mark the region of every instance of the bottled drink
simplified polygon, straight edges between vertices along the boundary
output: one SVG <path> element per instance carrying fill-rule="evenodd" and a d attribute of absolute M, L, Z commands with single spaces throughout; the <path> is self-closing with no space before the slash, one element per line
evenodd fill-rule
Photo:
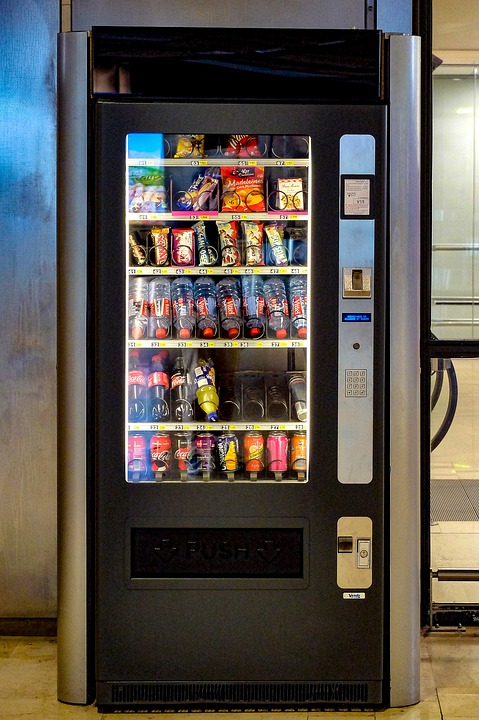
<path fill-rule="evenodd" d="M 148 319 L 148 279 L 141 277 L 132 277 L 129 282 L 129 297 L 128 308 L 129 328 L 130 336 L 135 339 L 140 339 L 146 336 Z"/>
<path fill-rule="evenodd" d="M 148 376 L 148 421 L 156 423 L 165 420 L 169 418 L 169 408 L 167 399 L 167 395 L 169 386 L 169 379 L 164 367 L 164 359 L 162 353 L 152 357 L 151 373 Z"/>
<path fill-rule="evenodd" d="M 201 276 L 195 281 L 193 290 L 197 316 L 197 327 L 202 338 L 211 338 L 215 336 L 217 331 L 216 289 L 215 283 L 212 278 L 205 276 Z"/>
<path fill-rule="evenodd" d="M 234 339 L 239 336 L 242 322 L 241 313 L 241 297 L 239 284 L 235 278 L 225 277 L 216 284 L 216 292 L 217 304 L 219 311 L 220 322 L 223 330 L 229 338 Z"/>
<path fill-rule="evenodd" d="M 192 395 L 192 391 L 190 375 L 185 368 L 182 356 L 179 356 L 175 361 L 171 378 L 171 403 L 173 420 L 179 422 L 190 420 L 193 416 Z"/>
<path fill-rule="evenodd" d="M 146 422 L 146 393 L 147 383 L 145 375 L 140 365 L 139 358 L 139 352 L 133 349 L 130 353 L 130 364 L 128 378 L 128 422 L 133 423 Z"/>
<path fill-rule="evenodd" d="M 148 337 L 162 339 L 169 335 L 171 324 L 171 302 L 170 283 L 168 279 L 162 278 L 155 278 L 149 281 L 148 290 L 148 305 L 149 309 L 148 328 Z"/>
<path fill-rule="evenodd" d="M 171 295 L 173 322 L 177 333 L 180 338 L 190 338 L 194 332 L 196 315 L 195 310 L 193 294 L 193 284 L 190 278 L 186 277 L 178 277 L 173 280 L 171 284 Z"/>
<path fill-rule="evenodd" d="M 247 334 L 252 338 L 258 338 L 263 335 L 266 323 L 264 289 L 263 279 L 259 276 L 251 275 L 244 275 L 241 279 L 243 308 L 243 313 Z"/>
<path fill-rule="evenodd" d="M 291 319 L 291 323 L 296 332 L 298 337 L 303 339 L 307 337 L 307 277 L 299 275 L 291 277 L 289 285 L 289 300 Z"/>
<path fill-rule="evenodd" d="M 263 288 L 264 292 L 269 330 L 279 339 L 283 339 L 287 337 L 290 322 L 289 313 L 289 308 L 284 281 L 278 277 L 270 277 L 265 280 Z"/>
<path fill-rule="evenodd" d="M 207 360 L 200 359 L 194 372 L 196 391 L 196 396 L 200 407 L 207 417 L 207 420 L 215 422 L 218 420 L 218 410 L 219 400 L 215 385 L 215 372 L 212 360 Z"/>

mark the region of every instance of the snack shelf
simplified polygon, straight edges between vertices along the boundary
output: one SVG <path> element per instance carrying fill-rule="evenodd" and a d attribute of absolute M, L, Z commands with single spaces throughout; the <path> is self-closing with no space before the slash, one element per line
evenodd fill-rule
<path fill-rule="evenodd" d="M 235 266 L 228 267 L 220 266 L 163 266 L 159 267 L 149 266 L 131 266 L 129 269 L 129 275 L 150 275 L 154 276 L 161 275 L 169 276 L 188 275 L 198 275 L 225 276 L 232 275 L 236 276 L 247 275 L 306 275 L 309 269 L 304 266 L 253 266 L 255 267 Z"/>
<path fill-rule="evenodd" d="M 202 167 L 221 166 L 244 167 L 250 166 L 273 167 L 308 167 L 310 163 L 309 158 L 246 158 L 224 157 L 214 155 L 203 158 L 167 158 L 139 159 L 131 158 L 127 160 L 128 166 L 139 167 L 155 167 L 159 168 L 168 166 L 171 167 Z"/>
<path fill-rule="evenodd" d="M 220 420 L 216 423 L 206 423 L 199 421 L 189 421 L 185 423 L 166 422 L 162 423 L 132 423 L 128 424 L 128 432 L 209 432 L 213 431 L 220 432 L 252 431 L 265 432 L 274 432 L 278 431 L 291 432 L 306 432 L 307 428 L 307 424 L 295 421 L 286 421 L 278 423 L 267 422 L 255 423 L 243 421 L 225 422 Z"/>
<path fill-rule="evenodd" d="M 306 211 L 296 211 L 292 212 L 284 211 L 257 212 L 245 213 L 232 213 L 216 211 L 205 212 L 183 211 L 147 213 L 128 213 L 127 220 L 131 223 L 147 223 L 174 222 L 196 222 L 200 220 L 206 221 L 211 220 L 221 220 L 225 222 L 238 221 L 273 221 L 277 220 L 282 221 L 309 220 L 309 213 Z"/>
<path fill-rule="evenodd" d="M 253 340 L 246 339 L 230 340 L 220 338 L 212 340 L 193 339 L 185 340 L 172 339 L 158 340 L 132 340 L 128 339 L 128 349 L 166 349 L 170 348 L 175 349 L 277 349 L 294 349 L 307 348 L 307 341 L 303 340 L 290 339 L 282 340 L 269 339 Z"/>

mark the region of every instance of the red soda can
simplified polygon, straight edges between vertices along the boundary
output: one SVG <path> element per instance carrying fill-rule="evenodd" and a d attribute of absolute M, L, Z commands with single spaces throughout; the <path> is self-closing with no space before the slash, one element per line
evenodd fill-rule
<path fill-rule="evenodd" d="M 174 455 L 177 467 L 183 475 L 188 469 L 188 464 L 191 454 L 191 434 L 184 432 L 186 433 L 179 433 L 175 434 L 175 451 Z"/>
<path fill-rule="evenodd" d="M 260 433 L 254 432 L 249 432 L 245 434 L 243 442 L 245 470 L 249 472 L 258 472 L 264 470 L 264 438 Z"/>
<path fill-rule="evenodd" d="M 147 459 L 147 445 L 145 436 L 141 434 L 130 434 L 128 437 L 128 477 L 130 481 L 138 481 L 146 477 L 148 468 Z"/>
<path fill-rule="evenodd" d="M 152 436 L 150 440 L 150 450 L 151 466 L 152 470 L 156 476 L 164 474 L 170 470 L 171 446 L 171 440 L 168 433 L 159 433 Z"/>
<path fill-rule="evenodd" d="M 216 446 L 215 436 L 211 433 L 199 433 L 195 439 L 195 443 L 197 466 L 198 472 L 210 472 L 215 470 L 215 444 Z"/>
<path fill-rule="evenodd" d="M 276 474 L 280 474 L 283 472 L 287 471 L 288 463 L 288 438 L 286 434 L 282 432 L 271 432 L 267 439 L 267 455 L 268 469 Z"/>
<path fill-rule="evenodd" d="M 291 442 L 291 468 L 292 470 L 304 472 L 306 469 L 307 456 L 306 439 L 306 433 L 302 432 L 295 432 L 292 437 Z"/>

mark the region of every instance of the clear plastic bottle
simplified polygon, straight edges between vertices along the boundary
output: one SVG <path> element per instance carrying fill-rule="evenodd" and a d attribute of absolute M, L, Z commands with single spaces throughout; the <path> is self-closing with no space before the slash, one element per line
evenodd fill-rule
<path fill-rule="evenodd" d="M 139 350 L 130 350 L 128 381 L 128 422 L 133 423 L 146 422 L 147 416 L 147 382 L 145 374 L 140 365 Z"/>
<path fill-rule="evenodd" d="M 169 385 L 169 378 L 165 367 L 164 354 L 161 352 L 152 357 L 150 372 L 148 376 L 148 421 L 155 423 L 169 419 L 168 393 Z"/>
<path fill-rule="evenodd" d="M 148 305 L 149 309 L 148 328 L 148 337 L 162 339 L 169 335 L 171 326 L 171 300 L 170 283 L 168 279 L 164 278 L 155 278 L 149 281 L 148 290 Z"/>
<path fill-rule="evenodd" d="M 129 319 L 129 332 L 131 337 L 138 340 L 146 336 L 148 320 L 148 279 L 141 277 L 134 277 L 129 279 L 128 321 Z"/>
<path fill-rule="evenodd" d="M 193 294 L 193 284 L 190 278 L 186 277 L 178 277 L 173 280 L 171 284 L 171 291 L 172 311 L 173 321 L 178 337 L 186 339 L 191 337 L 194 333 L 196 316 Z"/>
<path fill-rule="evenodd" d="M 290 277 L 289 288 L 289 303 L 290 307 L 291 323 L 299 338 L 304 339 L 307 337 L 307 277 L 299 275 Z"/>
<path fill-rule="evenodd" d="M 178 422 L 192 419 L 193 415 L 192 394 L 192 385 L 190 375 L 185 367 L 183 357 L 179 355 L 175 361 L 171 378 L 171 400 L 172 420 Z"/>
<path fill-rule="evenodd" d="M 289 306 L 284 282 L 281 278 L 272 276 L 266 279 L 263 286 L 266 306 L 268 325 L 270 333 L 274 334 L 276 338 L 283 339 L 287 337 L 290 324 L 289 310 Z"/>
<path fill-rule="evenodd" d="M 235 278 L 225 277 L 216 284 L 216 296 L 221 326 L 223 330 L 229 338 L 234 339 L 238 337 L 240 333 L 242 323 L 241 310 L 241 295 L 239 283 Z"/>
<path fill-rule="evenodd" d="M 253 339 L 261 337 L 265 331 L 266 322 L 265 309 L 264 286 L 263 277 L 254 275 L 244 275 L 241 279 L 243 310 L 243 314 L 246 330 L 246 334 Z"/>
<path fill-rule="evenodd" d="M 200 335 L 204 338 L 213 338 L 217 332 L 216 288 L 213 278 L 205 276 L 200 276 L 194 283 L 193 290 L 197 316 L 197 327 Z"/>
<path fill-rule="evenodd" d="M 207 361 L 203 359 L 199 359 L 198 364 L 194 371 L 196 394 L 197 401 L 201 409 L 205 414 L 208 421 L 216 422 L 218 419 L 218 410 L 219 400 L 215 385 L 215 372 L 213 362 L 211 359 Z"/>

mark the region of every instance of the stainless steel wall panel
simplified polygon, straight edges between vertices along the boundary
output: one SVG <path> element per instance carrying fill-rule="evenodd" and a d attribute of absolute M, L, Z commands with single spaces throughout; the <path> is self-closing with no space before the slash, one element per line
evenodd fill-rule
<path fill-rule="evenodd" d="M 178 0 L 174 3 L 160 2 L 156 0 L 124 0 L 120 4 L 114 0 L 105 0 L 99 3 L 94 0 L 72 0 L 72 30 L 81 31 L 89 30 L 96 25 L 152 26 L 165 27 L 232 27 L 339 28 L 343 29 L 352 28 L 365 29 L 366 5 L 374 5 L 363 0 L 324 0 L 313 2 L 309 0 L 296 0 L 288 2 L 281 0 L 266 0 L 256 3 L 240 3 L 235 0 L 223 0 L 219 2 L 212 0 Z"/>
<path fill-rule="evenodd" d="M 55 0 L 26 0 L 19 5 L 15 0 L 3 0 L 1 7 L 0 102 L 0 218 L 0 269 L 0 430 L 2 459 L 0 466 L 0 618 L 50 618 L 56 616 L 56 362 L 55 341 L 56 337 L 55 160 L 55 42 L 59 10 Z"/>

